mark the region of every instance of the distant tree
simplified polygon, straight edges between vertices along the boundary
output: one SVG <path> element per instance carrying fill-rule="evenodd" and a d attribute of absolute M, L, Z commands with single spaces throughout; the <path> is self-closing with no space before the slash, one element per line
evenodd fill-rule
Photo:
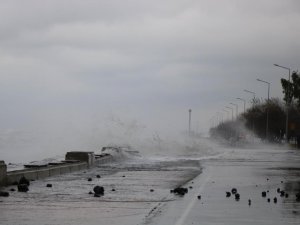
<path fill-rule="evenodd" d="M 284 133 L 285 123 L 285 117 L 284 106 L 280 100 L 275 98 L 273 98 L 263 103 L 257 104 L 250 108 L 243 116 L 246 122 L 245 124 L 248 129 L 253 131 L 257 136 L 262 138 L 266 138 L 266 129 L 267 109 L 269 114 L 269 138 L 274 141 L 282 138 Z"/>
<path fill-rule="evenodd" d="M 300 104 L 300 76 L 298 72 L 294 71 L 292 74 L 291 79 L 292 77 L 291 81 L 288 80 L 283 78 L 281 79 L 281 83 L 283 90 L 284 95 L 284 99 L 288 104 L 292 103 L 293 99 L 295 99 L 299 108 Z"/>

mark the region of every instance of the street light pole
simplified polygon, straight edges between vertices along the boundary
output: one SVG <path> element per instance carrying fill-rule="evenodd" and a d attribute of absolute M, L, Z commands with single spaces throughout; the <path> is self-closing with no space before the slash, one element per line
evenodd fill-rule
<path fill-rule="evenodd" d="M 256 93 L 252 91 L 250 91 L 246 89 L 244 89 L 245 92 L 253 94 L 253 101 L 252 105 L 254 106 L 254 102 Z"/>
<path fill-rule="evenodd" d="M 268 141 L 269 137 L 269 100 L 270 86 L 270 82 L 265 81 L 260 79 L 257 79 L 257 81 L 265 83 L 268 85 L 268 94 L 267 109 L 267 114 L 266 129 L 266 138 Z"/>
<path fill-rule="evenodd" d="M 241 98 L 235 98 L 244 102 L 244 114 L 245 112 L 246 104 L 246 100 Z"/>
<path fill-rule="evenodd" d="M 289 107 L 290 101 L 289 97 L 290 93 L 289 94 L 290 90 L 290 73 L 291 69 L 287 67 L 281 66 L 277 64 L 274 64 L 274 66 L 279 67 L 285 69 L 289 71 L 289 80 L 287 92 L 286 107 L 286 133 L 285 131 L 286 135 L 286 143 L 288 143 L 288 131 L 289 115 Z"/>
<path fill-rule="evenodd" d="M 236 120 L 238 117 L 238 104 L 230 103 L 230 104 L 235 106 L 236 108 Z"/>
<path fill-rule="evenodd" d="M 228 106 L 226 106 L 226 108 L 231 109 L 232 113 L 232 122 L 234 120 L 233 113 L 233 108 Z"/>
<path fill-rule="evenodd" d="M 244 93 L 245 92 L 252 94 L 253 94 L 253 100 L 252 107 L 254 107 L 254 102 L 256 93 L 248 90 L 246 89 L 244 89 Z M 252 131 L 254 134 L 254 119 L 252 122 Z"/>
<path fill-rule="evenodd" d="M 189 110 L 189 137 L 191 134 L 191 114 L 192 110 L 190 108 Z"/>
<path fill-rule="evenodd" d="M 227 118 L 229 118 L 229 112 L 227 110 L 223 109 L 223 111 L 227 113 Z"/>
<path fill-rule="evenodd" d="M 223 123 L 223 114 L 221 112 L 217 112 L 218 124 L 221 125 L 219 124 Z"/>

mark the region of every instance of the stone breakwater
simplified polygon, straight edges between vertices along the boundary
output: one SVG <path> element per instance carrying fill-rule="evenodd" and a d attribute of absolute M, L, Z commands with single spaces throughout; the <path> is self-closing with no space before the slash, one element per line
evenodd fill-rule
<path fill-rule="evenodd" d="M 0 186 L 4 186 L 13 184 L 19 181 L 21 177 L 25 177 L 30 180 L 37 180 L 42 179 L 53 176 L 56 176 L 81 170 L 91 168 L 95 166 L 114 161 L 114 157 L 108 153 L 104 153 L 97 155 L 93 152 L 75 151 L 67 152 L 64 160 L 60 162 L 40 165 L 24 165 L 25 169 L 18 170 L 12 171 L 7 171 L 7 167 L 4 161 L 0 161 Z"/>

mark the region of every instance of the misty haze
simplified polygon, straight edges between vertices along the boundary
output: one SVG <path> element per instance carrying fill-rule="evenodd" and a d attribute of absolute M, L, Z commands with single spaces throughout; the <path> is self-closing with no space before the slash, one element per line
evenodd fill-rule
<path fill-rule="evenodd" d="M 71 0 L 23 0 L 0 1 L 0 225 L 83 224 L 138 225 L 245 224 L 300 224 L 300 74 L 298 70 L 300 55 L 300 2 L 296 0 L 272 0 L 250 1 L 228 0 L 167 0 L 163 1 L 113 0 Z"/>

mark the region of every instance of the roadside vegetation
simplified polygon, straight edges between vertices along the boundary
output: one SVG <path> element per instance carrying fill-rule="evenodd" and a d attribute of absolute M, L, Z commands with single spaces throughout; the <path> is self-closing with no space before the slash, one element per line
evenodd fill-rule
<path fill-rule="evenodd" d="M 300 145 L 300 73 L 296 72 L 293 72 L 290 81 L 286 79 L 281 79 L 281 83 L 284 96 L 283 99 L 274 98 L 262 100 L 256 98 L 252 99 L 251 107 L 247 109 L 245 113 L 239 115 L 239 117 L 234 120 L 227 121 L 223 121 L 216 126 L 210 129 L 210 135 L 214 138 L 221 138 L 232 142 L 233 141 L 249 140 L 252 138 L 259 138 L 265 141 L 281 143 L 285 140 Z M 288 125 L 288 135 L 286 139 L 286 124 Z M 286 123 L 287 111 L 288 113 L 288 123 Z M 268 129 L 267 126 L 267 117 L 268 119 Z"/>

